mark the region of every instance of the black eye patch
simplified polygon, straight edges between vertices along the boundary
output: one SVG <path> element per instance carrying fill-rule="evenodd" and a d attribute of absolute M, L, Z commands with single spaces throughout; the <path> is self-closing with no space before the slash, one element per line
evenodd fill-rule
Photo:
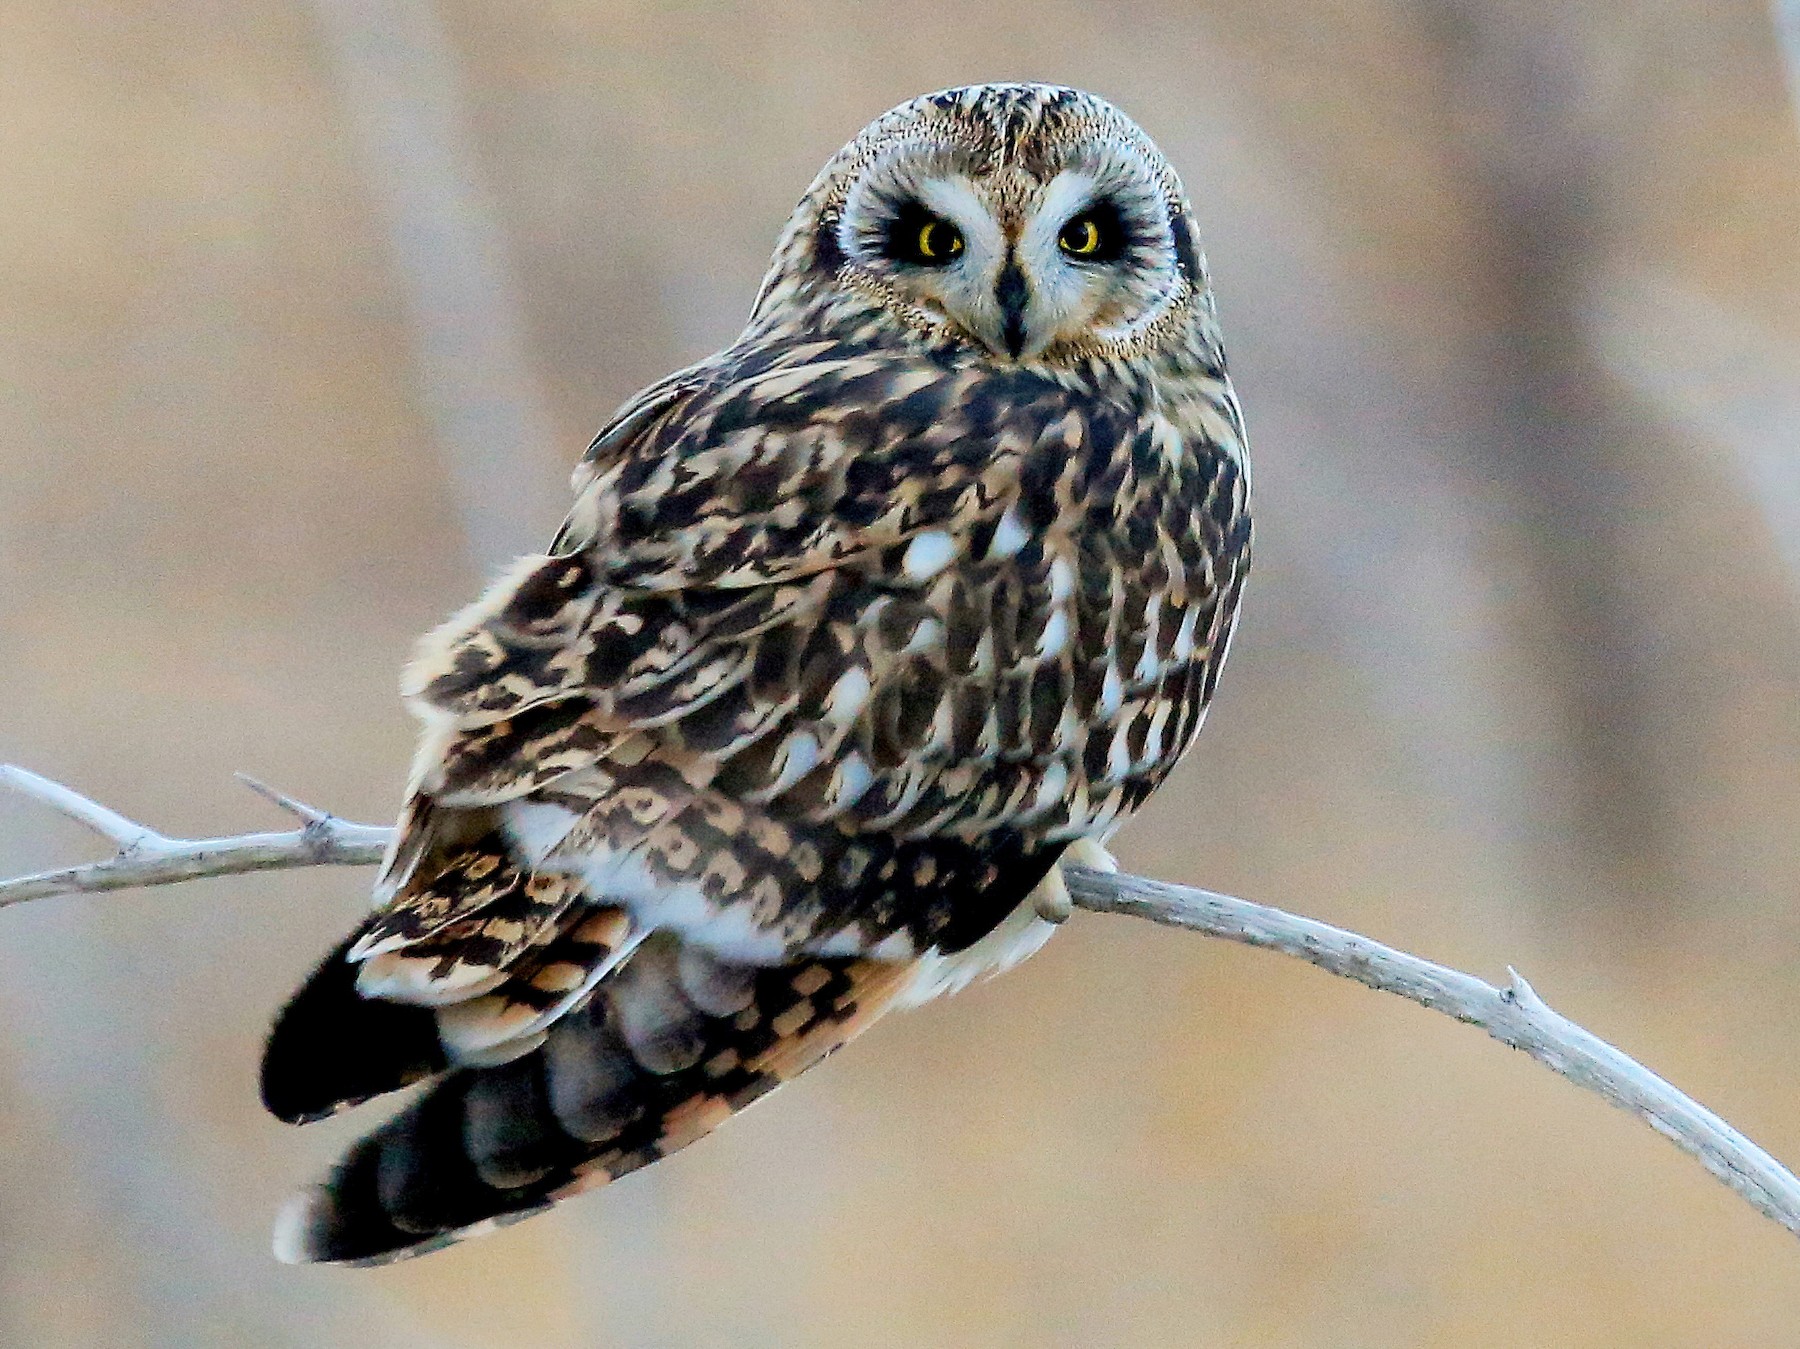
<path fill-rule="evenodd" d="M 1111 198 L 1103 198 L 1092 203 L 1065 223 L 1058 235 L 1058 247 L 1065 256 L 1079 262 L 1102 264 L 1116 261 L 1123 256 L 1130 242 L 1130 232 L 1118 205 Z"/>
<path fill-rule="evenodd" d="M 915 201 L 907 201 L 894 212 L 885 230 L 883 252 L 891 259 L 906 264 L 925 267 L 941 267 L 954 262 L 964 251 L 964 238 L 957 226 Z"/>

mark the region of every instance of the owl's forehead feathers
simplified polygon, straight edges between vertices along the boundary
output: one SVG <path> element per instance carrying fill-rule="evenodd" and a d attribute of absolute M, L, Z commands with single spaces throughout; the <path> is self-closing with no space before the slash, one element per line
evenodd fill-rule
<path fill-rule="evenodd" d="M 1150 171 L 1174 207 L 1184 199 L 1179 180 L 1150 139 L 1130 118 L 1103 98 L 1072 88 L 1045 84 L 1001 83 L 966 86 L 925 95 L 906 102 L 875 119 L 826 166 L 818 181 L 822 207 L 828 211 L 841 203 L 854 181 L 874 165 L 912 151 L 949 169 L 989 182 L 997 192 L 1007 196 L 1045 182 L 1074 162 L 1103 156 L 1133 158 Z"/>

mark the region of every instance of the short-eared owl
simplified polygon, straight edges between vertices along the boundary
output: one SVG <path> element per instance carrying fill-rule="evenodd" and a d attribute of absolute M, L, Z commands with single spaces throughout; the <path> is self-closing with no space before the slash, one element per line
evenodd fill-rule
<path fill-rule="evenodd" d="M 575 471 L 575 505 L 546 554 L 529 556 L 422 645 L 404 689 L 425 730 L 396 840 L 376 886 L 377 907 L 287 1005 L 263 1061 L 263 1100 L 282 1119 L 301 1122 L 425 1079 L 423 1093 L 362 1141 L 279 1221 L 276 1248 L 285 1260 L 380 1261 L 437 1247 L 657 1161 L 816 1062 L 891 1008 L 918 1002 L 1033 952 L 1068 911 L 1059 862 L 1105 863 L 1101 843 L 1162 781 L 1196 735 L 1225 653 L 1249 554 L 1245 444 L 1189 206 L 1177 177 L 1139 127 L 1103 100 L 1067 88 L 1000 83 L 930 94 L 882 115 L 824 167 L 787 225 L 745 331 L 729 348 L 646 389 L 613 416 Z"/>

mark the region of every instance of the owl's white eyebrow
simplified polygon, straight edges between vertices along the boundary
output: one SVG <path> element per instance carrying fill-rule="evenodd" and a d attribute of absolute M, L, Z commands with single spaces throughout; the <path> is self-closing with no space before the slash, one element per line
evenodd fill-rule
<path fill-rule="evenodd" d="M 917 197 L 926 207 L 956 224 L 963 232 L 972 249 L 988 256 L 997 256 L 1004 251 L 1005 242 L 1003 234 L 989 209 L 966 179 L 959 175 L 938 175 L 919 180 L 915 189 Z"/>
<path fill-rule="evenodd" d="M 1044 190 L 1038 210 L 1028 223 L 1022 244 L 1029 253 L 1049 247 L 1066 222 L 1079 210 L 1091 204 L 1099 194 L 1099 183 L 1094 175 L 1082 171 L 1066 170 L 1057 175 Z"/>

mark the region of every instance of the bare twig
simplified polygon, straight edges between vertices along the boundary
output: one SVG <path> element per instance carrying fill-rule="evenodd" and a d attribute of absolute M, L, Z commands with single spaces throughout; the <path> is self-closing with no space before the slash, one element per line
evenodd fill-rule
<path fill-rule="evenodd" d="M 1127 915 L 1297 957 L 1333 974 L 1394 994 L 1482 1029 L 1571 1081 L 1635 1115 L 1680 1147 L 1766 1216 L 1800 1236 L 1800 1179 L 1729 1124 L 1611 1045 L 1551 1009 L 1514 970 L 1506 989 L 1332 926 L 1223 894 L 1073 866 L 1066 874 L 1074 904 L 1091 912 Z M 59 784 L 16 766 L 0 765 L 0 784 L 37 799 L 119 844 L 119 853 L 105 861 L 0 882 L 0 906 L 50 895 L 141 887 L 200 877 L 317 865 L 376 863 L 392 834 L 388 828 L 346 822 L 247 778 L 255 791 L 305 822 L 298 830 L 196 840 L 169 839 Z"/>
<path fill-rule="evenodd" d="M 1790 1232 L 1800 1235 L 1800 1180 L 1737 1130 L 1628 1056 L 1550 1008 L 1515 970 L 1506 989 L 1339 928 L 1230 896 L 1128 876 L 1071 869 L 1067 877 L 1074 904 L 1094 912 L 1125 914 L 1297 957 L 1331 973 L 1403 997 L 1480 1029 L 1636 1116 L 1700 1161 L 1712 1174 Z"/>
<path fill-rule="evenodd" d="M 15 765 L 0 765 L 0 785 L 38 800 L 118 844 L 116 855 L 107 860 L 0 881 L 0 906 L 66 893 L 87 893 L 161 885 L 203 877 L 322 864 L 369 864 L 379 861 L 391 835 L 390 829 L 343 821 L 251 781 L 252 788 L 304 822 L 295 830 L 190 840 L 166 836 L 110 810 L 64 786 Z"/>

